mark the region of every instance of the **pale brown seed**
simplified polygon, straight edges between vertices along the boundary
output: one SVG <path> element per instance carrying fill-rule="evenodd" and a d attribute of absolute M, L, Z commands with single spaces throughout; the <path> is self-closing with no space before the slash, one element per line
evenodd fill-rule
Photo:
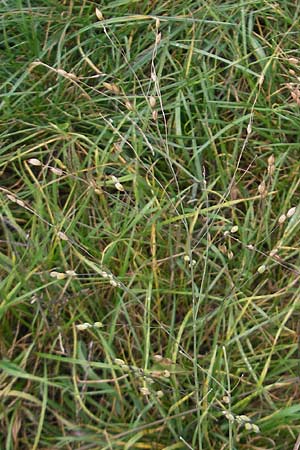
<path fill-rule="evenodd" d="M 289 209 L 286 215 L 287 215 L 288 218 L 292 217 L 296 211 L 296 207 L 293 207 Z"/>
<path fill-rule="evenodd" d="M 29 66 L 29 71 L 31 71 L 36 67 L 42 64 L 40 61 L 36 61 L 32 62 Z"/>
<path fill-rule="evenodd" d="M 100 9 L 96 8 L 95 11 L 96 16 L 99 21 L 102 21 L 104 18 L 102 12 L 101 13 Z"/>
<path fill-rule="evenodd" d="M 258 85 L 261 86 L 263 85 L 264 79 L 265 79 L 264 74 L 261 74 L 258 81 Z"/>
<path fill-rule="evenodd" d="M 79 331 L 83 331 L 86 330 L 86 329 L 91 327 L 92 326 L 88 323 L 84 323 L 76 325 L 76 327 Z"/>
<path fill-rule="evenodd" d="M 258 267 L 257 272 L 261 274 L 265 272 L 266 268 L 266 266 L 264 265 L 262 265 Z"/>
<path fill-rule="evenodd" d="M 118 152 L 121 152 L 122 150 L 121 146 L 119 142 L 117 142 L 113 144 L 114 150 Z"/>
<path fill-rule="evenodd" d="M 16 199 L 16 202 L 19 206 L 24 207 L 25 207 L 25 204 L 22 200 Z"/>
<path fill-rule="evenodd" d="M 119 358 L 115 358 L 114 361 L 115 364 L 121 366 L 125 365 L 125 364 L 124 360 L 123 360 Z"/>
<path fill-rule="evenodd" d="M 268 173 L 271 177 L 274 173 L 275 171 L 275 165 L 273 164 L 271 165 L 269 165 L 268 168 Z"/>
<path fill-rule="evenodd" d="M 67 78 L 74 80 L 78 80 L 78 78 L 74 73 L 68 72 L 62 69 L 58 69 L 56 70 L 57 74 L 58 74 L 66 78 Z"/>
<path fill-rule="evenodd" d="M 229 260 L 232 260 L 234 256 L 233 252 L 232 251 L 228 251 L 227 256 Z"/>
<path fill-rule="evenodd" d="M 154 108 L 156 104 L 156 97 L 154 96 L 150 96 L 149 99 L 149 103 L 151 108 Z"/>
<path fill-rule="evenodd" d="M 238 415 L 240 416 L 236 416 L 243 422 L 251 422 L 250 418 L 248 416 L 244 415 Z"/>
<path fill-rule="evenodd" d="M 61 69 L 58 69 L 56 70 L 57 74 L 58 74 L 65 77 L 69 74 L 65 71 L 66 70 Z"/>
<path fill-rule="evenodd" d="M 14 195 L 8 194 L 7 193 L 7 197 L 10 201 L 15 202 L 17 201 L 16 197 L 12 196 Z"/>
<path fill-rule="evenodd" d="M 67 241 L 69 240 L 66 234 L 60 231 L 58 233 L 58 237 L 62 240 Z"/>
<path fill-rule="evenodd" d="M 235 419 L 233 414 L 228 412 L 229 411 L 223 411 L 223 413 L 227 419 L 231 422 L 234 422 Z"/>
<path fill-rule="evenodd" d="M 67 270 L 66 273 L 68 276 L 76 276 L 77 275 L 75 271 L 73 270 Z"/>
<path fill-rule="evenodd" d="M 27 160 L 27 163 L 34 166 L 42 166 L 42 162 L 39 160 L 35 158 L 30 158 L 32 159 Z"/>
<path fill-rule="evenodd" d="M 264 196 L 266 193 L 266 184 L 264 180 L 259 184 L 258 189 L 258 191 L 261 196 Z"/>
<path fill-rule="evenodd" d="M 292 99 L 298 104 L 296 105 L 300 105 L 300 91 L 296 90 L 294 91 L 292 91 L 291 94 Z"/>
<path fill-rule="evenodd" d="M 125 108 L 126 106 L 127 110 L 132 111 L 134 110 L 134 108 L 131 102 L 127 101 L 125 103 Z"/>
<path fill-rule="evenodd" d="M 283 224 L 285 222 L 286 218 L 287 218 L 285 214 L 283 214 L 279 217 L 278 222 L 279 224 Z"/>
<path fill-rule="evenodd" d="M 101 271 L 100 274 L 103 278 L 108 278 L 109 276 L 109 274 L 107 272 L 103 271 Z"/>
<path fill-rule="evenodd" d="M 294 57 L 290 57 L 289 59 L 288 57 L 288 60 L 290 64 L 295 64 L 296 66 L 299 62 L 299 61 L 298 59 Z"/>
<path fill-rule="evenodd" d="M 50 171 L 54 174 L 60 176 L 64 173 L 63 172 L 61 169 L 53 167 L 50 167 Z"/>
<path fill-rule="evenodd" d="M 158 113 L 157 110 L 153 110 L 152 113 L 152 119 L 155 121 L 157 121 L 158 117 Z"/>
<path fill-rule="evenodd" d="M 65 273 L 55 272 L 57 271 L 54 271 L 50 272 L 50 277 L 55 278 L 59 280 L 61 280 L 65 278 L 66 278 L 66 274 Z"/>
<path fill-rule="evenodd" d="M 141 394 L 144 396 L 150 395 L 150 393 L 149 389 L 145 387 L 141 387 L 140 390 Z"/>
<path fill-rule="evenodd" d="M 218 247 L 220 251 L 222 254 L 226 254 L 227 250 L 227 248 L 225 244 L 220 244 L 222 245 L 218 245 L 220 246 Z"/>
<path fill-rule="evenodd" d="M 120 90 L 116 84 L 112 83 L 110 83 L 104 82 L 103 85 L 106 89 L 114 93 L 115 94 L 119 94 L 120 92 Z"/>
<path fill-rule="evenodd" d="M 119 191 L 124 192 L 125 190 L 122 184 L 118 182 L 118 183 L 115 184 L 115 188 Z"/>
<path fill-rule="evenodd" d="M 76 76 L 77 75 L 71 72 L 68 72 L 68 77 L 73 80 L 75 81 L 78 80 L 78 77 Z"/>

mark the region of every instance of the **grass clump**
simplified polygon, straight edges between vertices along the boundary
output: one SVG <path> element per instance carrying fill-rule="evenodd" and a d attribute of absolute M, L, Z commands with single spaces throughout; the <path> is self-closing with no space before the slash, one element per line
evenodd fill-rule
<path fill-rule="evenodd" d="M 299 449 L 299 229 L 299 91 L 300 61 L 297 47 L 299 7 L 296 2 L 233 2 L 157 1 L 71 2 L 17 1 L 1 5 L 1 109 L 0 194 L 1 210 L 0 397 L 1 449 L 16 449 L 256 449 Z"/>

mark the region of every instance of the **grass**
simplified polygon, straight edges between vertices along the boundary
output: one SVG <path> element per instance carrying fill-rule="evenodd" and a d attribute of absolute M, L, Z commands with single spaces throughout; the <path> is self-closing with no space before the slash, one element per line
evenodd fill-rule
<path fill-rule="evenodd" d="M 1 4 L 1 99 L 0 202 L 1 206 L 0 301 L 0 396 L 1 450 L 99 449 L 200 449 L 300 449 L 299 356 L 299 175 L 300 105 L 299 4 L 295 1 L 152 1 L 118 0 L 111 2 L 6 0 Z"/>

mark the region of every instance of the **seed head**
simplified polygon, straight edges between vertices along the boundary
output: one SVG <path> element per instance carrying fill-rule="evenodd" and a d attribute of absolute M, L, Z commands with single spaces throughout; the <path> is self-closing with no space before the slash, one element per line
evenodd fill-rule
<path fill-rule="evenodd" d="M 16 197 L 12 196 L 14 195 L 8 194 L 7 193 L 7 197 L 10 201 L 15 202 L 17 201 Z"/>
<path fill-rule="evenodd" d="M 88 328 L 89 328 L 92 326 L 88 323 L 84 323 L 80 324 L 77 324 L 76 327 L 79 331 L 83 331 L 87 329 Z"/>
<path fill-rule="evenodd" d="M 257 272 L 261 274 L 265 272 L 266 268 L 266 266 L 264 265 L 262 265 L 258 267 Z"/>
<path fill-rule="evenodd" d="M 67 270 L 66 273 L 68 276 L 75 276 L 78 274 L 73 270 Z"/>
<path fill-rule="evenodd" d="M 103 278 L 108 278 L 109 276 L 109 274 L 107 272 L 103 271 L 101 271 L 100 274 Z"/>
<path fill-rule="evenodd" d="M 139 389 L 142 395 L 145 396 L 150 395 L 150 392 L 148 388 L 146 387 L 142 387 Z"/>
<path fill-rule="evenodd" d="M 41 166 L 43 165 L 41 161 L 35 158 L 30 158 L 32 159 L 27 160 L 27 163 L 34 166 Z"/>
<path fill-rule="evenodd" d="M 157 121 L 158 117 L 158 113 L 157 110 L 153 110 L 152 113 L 152 119 L 155 121 Z"/>
<path fill-rule="evenodd" d="M 222 411 L 222 412 L 227 419 L 231 422 L 234 422 L 235 418 L 233 414 L 228 411 L 224 411 L 226 410 Z"/>
<path fill-rule="evenodd" d="M 287 215 L 288 218 L 292 217 L 296 211 L 296 207 L 293 207 L 289 209 L 286 215 Z"/>
<path fill-rule="evenodd" d="M 21 200 L 20 199 L 16 199 L 15 201 L 19 206 L 24 207 L 25 207 L 25 203 Z"/>
<path fill-rule="evenodd" d="M 245 422 L 249 422 L 251 421 L 249 417 L 245 415 L 238 415 L 240 416 L 236 416 L 241 420 L 239 421 Z"/>
<path fill-rule="evenodd" d="M 149 99 L 149 103 L 151 108 L 154 108 L 156 104 L 156 97 L 152 96 L 150 96 Z"/>
<path fill-rule="evenodd" d="M 50 171 L 54 174 L 60 176 L 64 173 L 63 172 L 61 169 L 53 167 L 50 167 Z"/>
<path fill-rule="evenodd" d="M 50 273 L 50 277 L 55 278 L 59 280 L 65 279 L 66 278 L 66 274 L 64 273 L 59 272 L 55 271 L 51 271 Z"/>
<path fill-rule="evenodd" d="M 100 9 L 96 8 L 95 11 L 96 16 L 99 21 L 102 21 L 104 18 L 102 12 L 101 13 Z"/>
<path fill-rule="evenodd" d="M 103 85 L 106 89 L 117 95 L 118 94 L 120 94 L 120 90 L 118 86 L 116 84 L 112 83 L 110 83 L 104 82 Z"/>
<path fill-rule="evenodd" d="M 264 196 L 265 195 L 267 191 L 266 188 L 266 184 L 264 180 L 259 184 L 258 189 L 258 191 L 261 196 Z"/>
<path fill-rule="evenodd" d="M 232 251 L 230 251 L 232 250 L 228 251 L 227 256 L 229 260 L 232 260 L 234 257 L 234 255 Z"/>
<path fill-rule="evenodd" d="M 63 232 L 59 231 L 58 234 L 59 239 L 66 241 L 70 240 L 69 239 L 67 235 Z"/>
<path fill-rule="evenodd" d="M 119 358 L 115 358 L 114 361 L 115 364 L 121 366 L 125 365 L 125 364 L 124 360 L 123 360 Z"/>
<path fill-rule="evenodd" d="M 279 217 L 278 222 L 279 224 L 283 224 L 285 222 L 286 218 L 287 218 L 285 214 L 283 214 Z"/>
<path fill-rule="evenodd" d="M 124 192 L 125 189 L 124 188 L 122 184 L 118 182 L 115 184 L 115 188 L 119 191 Z"/>
<path fill-rule="evenodd" d="M 297 65 L 299 62 L 299 60 L 298 59 L 294 57 L 290 57 L 289 59 L 288 57 L 288 62 L 291 64 Z"/>
<path fill-rule="evenodd" d="M 125 108 L 126 106 L 127 110 L 132 111 L 134 110 L 134 108 L 131 102 L 127 101 L 125 103 Z"/>

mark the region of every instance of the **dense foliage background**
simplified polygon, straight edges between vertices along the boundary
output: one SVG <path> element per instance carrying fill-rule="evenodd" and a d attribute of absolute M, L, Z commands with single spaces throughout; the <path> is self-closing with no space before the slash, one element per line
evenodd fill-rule
<path fill-rule="evenodd" d="M 281 449 L 300 449 L 299 354 L 299 172 L 300 106 L 299 1 L 149 1 L 5 0 L 1 5 L 0 78 L 1 82 L 0 221 L 0 398 L 1 450 L 92 449 Z"/>

